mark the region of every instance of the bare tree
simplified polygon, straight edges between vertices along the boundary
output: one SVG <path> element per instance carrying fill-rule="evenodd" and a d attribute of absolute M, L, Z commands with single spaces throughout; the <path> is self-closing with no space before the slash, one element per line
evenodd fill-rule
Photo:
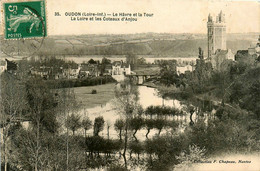
<path fill-rule="evenodd" d="M 68 171 L 69 169 L 69 131 L 68 127 L 65 126 L 66 120 L 68 120 L 69 114 L 76 111 L 74 110 L 78 110 L 78 105 L 77 107 L 75 95 L 73 89 L 68 86 L 70 88 L 63 88 L 59 90 L 59 105 L 60 113 L 58 121 L 59 120 L 60 120 L 62 127 L 61 133 L 62 132 L 63 132 L 65 127 L 65 131 L 66 139 L 65 141 L 66 145 L 66 170 Z"/>
<path fill-rule="evenodd" d="M 31 121 L 32 130 L 29 133 L 33 134 L 34 140 L 32 137 L 33 145 L 33 150 L 31 150 L 33 158 L 32 162 L 34 166 L 34 171 L 41 170 L 40 163 L 45 163 L 42 160 L 45 149 L 46 148 L 42 145 L 44 140 L 48 137 L 44 133 L 53 133 L 57 132 L 59 126 L 56 121 L 56 117 L 55 113 L 56 113 L 57 102 L 55 98 L 55 94 L 52 89 L 50 89 L 48 85 L 44 82 L 40 80 L 35 79 L 31 79 L 26 82 L 26 99 L 28 103 L 28 107 L 29 117 Z"/>
<path fill-rule="evenodd" d="M 0 133 L 0 137 L 3 137 L 3 140 L 0 140 L 1 143 L 2 141 L 2 147 L 3 153 L 2 158 L 4 162 L 4 170 L 6 171 L 7 169 L 9 150 L 10 146 L 9 148 L 10 142 L 7 141 L 9 141 L 10 131 L 9 131 L 12 126 L 18 122 L 25 119 L 22 115 L 22 111 L 26 108 L 26 104 L 24 100 L 25 95 L 24 90 L 24 85 L 23 87 L 20 80 L 19 80 L 13 75 L 9 73 L 5 73 L 1 75 L 0 100 L 0 126 L 1 130 Z"/>
<path fill-rule="evenodd" d="M 128 141 L 128 135 L 129 123 L 131 119 L 135 116 L 138 116 L 139 103 L 138 102 L 138 91 L 136 91 L 136 89 L 132 87 L 131 86 L 129 82 L 126 81 L 121 83 L 121 88 L 115 90 L 116 98 L 115 105 L 118 112 L 122 117 L 125 121 L 124 134 L 124 146 L 123 155 L 125 163 L 125 168 L 127 168 L 126 151 L 127 151 Z"/>

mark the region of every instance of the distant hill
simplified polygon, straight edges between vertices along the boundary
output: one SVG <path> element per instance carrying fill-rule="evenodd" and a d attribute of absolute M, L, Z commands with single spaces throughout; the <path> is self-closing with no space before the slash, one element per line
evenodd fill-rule
<path fill-rule="evenodd" d="M 182 57 L 186 57 L 197 56 L 198 52 L 198 48 L 200 47 L 204 50 L 204 54 L 207 55 L 207 36 L 204 34 L 171 34 L 163 33 L 165 34 L 153 33 L 145 33 L 141 34 L 119 35 L 91 35 L 69 36 L 51 36 L 45 39 L 43 44 L 38 53 L 40 54 L 71 55 L 79 56 L 84 55 L 124 55 L 128 53 L 133 53 L 139 55 L 153 55 L 163 57 L 163 56 Z M 251 46 L 255 44 L 258 39 L 259 33 L 250 33 L 246 34 L 227 34 L 227 47 L 233 51 L 235 54 L 237 50 L 246 49 Z"/>

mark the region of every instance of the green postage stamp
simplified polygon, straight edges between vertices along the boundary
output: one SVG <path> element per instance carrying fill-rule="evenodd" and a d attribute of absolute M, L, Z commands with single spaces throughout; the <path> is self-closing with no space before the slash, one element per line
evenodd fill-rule
<path fill-rule="evenodd" d="M 46 35 L 46 21 L 45 6 L 45 2 L 43 1 L 30 1 L 28 2 L 22 2 L 4 3 L 3 5 L 4 9 L 5 29 L 5 39 L 19 39 L 24 38 L 45 37 Z"/>

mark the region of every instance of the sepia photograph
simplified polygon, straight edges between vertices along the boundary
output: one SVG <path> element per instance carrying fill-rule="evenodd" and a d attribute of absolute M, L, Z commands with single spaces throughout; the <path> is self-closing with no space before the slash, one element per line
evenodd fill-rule
<path fill-rule="evenodd" d="M 0 171 L 226 171 L 260 171 L 260 1 L 254 0 L 139 0 L 1 0 L 0 43 Z"/>

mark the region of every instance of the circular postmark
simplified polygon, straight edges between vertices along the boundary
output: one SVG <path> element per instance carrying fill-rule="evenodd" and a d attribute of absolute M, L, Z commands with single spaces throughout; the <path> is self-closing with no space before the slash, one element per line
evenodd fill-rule
<path fill-rule="evenodd" d="M 16 3 L 10 4 L 12 3 L 4 4 L 5 14 L 5 36 L 0 37 L 1 45 L 0 50 L 4 57 L 5 56 L 20 59 L 32 57 L 38 53 L 40 49 L 43 45 L 46 34 L 46 24 L 45 11 L 42 12 L 41 10 L 45 10 L 43 2 L 39 1 L 39 5 L 34 2 L 31 4 L 27 2 Z M 15 11 L 13 9 L 21 9 Z M 42 6 L 44 7 L 37 7 Z"/>

